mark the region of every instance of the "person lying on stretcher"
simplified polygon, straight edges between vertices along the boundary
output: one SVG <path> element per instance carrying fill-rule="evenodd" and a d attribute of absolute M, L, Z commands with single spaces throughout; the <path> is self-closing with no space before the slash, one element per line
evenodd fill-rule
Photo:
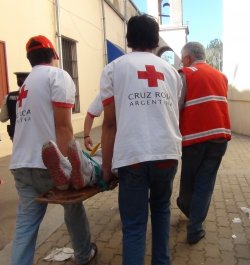
<path fill-rule="evenodd" d="M 52 178 L 57 189 L 62 190 L 67 190 L 71 186 L 77 190 L 81 189 L 87 186 L 92 186 L 96 184 L 100 186 L 104 189 L 108 188 L 106 183 L 103 180 L 101 175 L 102 157 L 101 149 L 97 150 L 95 154 L 92 157 L 87 153 L 83 151 L 79 143 L 74 139 L 69 143 L 67 157 L 63 156 L 57 146 L 52 140 L 44 144 L 42 150 L 42 157 L 44 164 L 47 168 Z"/>

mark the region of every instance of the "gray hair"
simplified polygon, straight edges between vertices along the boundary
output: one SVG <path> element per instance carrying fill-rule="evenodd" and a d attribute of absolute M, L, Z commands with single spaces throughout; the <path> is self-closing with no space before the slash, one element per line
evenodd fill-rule
<path fill-rule="evenodd" d="M 197 42 L 188 42 L 187 45 L 186 43 L 182 49 L 182 52 L 186 54 L 191 56 L 192 57 L 196 60 L 205 60 L 205 49 L 203 45 L 201 43 Z"/>

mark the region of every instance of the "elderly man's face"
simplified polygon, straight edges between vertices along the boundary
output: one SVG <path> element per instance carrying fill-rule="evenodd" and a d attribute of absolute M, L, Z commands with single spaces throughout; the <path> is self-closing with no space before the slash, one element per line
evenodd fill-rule
<path fill-rule="evenodd" d="M 181 54 L 181 60 L 183 67 L 188 67 L 192 64 L 192 60 L 190 56 L 191 55 L 189 55 L 183 51 Z"/>

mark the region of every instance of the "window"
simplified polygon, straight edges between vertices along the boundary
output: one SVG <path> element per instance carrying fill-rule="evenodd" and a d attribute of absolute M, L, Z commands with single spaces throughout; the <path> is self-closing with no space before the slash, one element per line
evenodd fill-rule
<path fill-rule="evenodd" d="M 73 109 L 73 113 L 79 113 L 80 111 L 80 107 L 79 88 L 78 71 L 77 60 L 76 41 L 70 39 L 65 37 L 62 37 L 62 43 L 63 63 L 63 69 L 69 73 L 73 80 L 75 84 L 76 88 L 75 105 Z"/>

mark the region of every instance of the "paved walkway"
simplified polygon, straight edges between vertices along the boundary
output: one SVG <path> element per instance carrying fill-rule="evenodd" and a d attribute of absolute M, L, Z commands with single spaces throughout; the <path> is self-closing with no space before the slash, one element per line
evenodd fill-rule
<path fill-rule="evenodd" d="M 250 216 L 243 212 L 240 207 L 245 207 L 250 208 L 250 137 L 234 135 L 220 168 L 208 216 L 205 222 L 206 237 L 197 244 L 192 246 L 186 244 L 186 228 L 187 220 L 184 215 L 180 212 L 175 203 L 178 192 L 179 178 L 179 170 L 176 176 L 174 184 L 174 189 L 172 199 L 172 209 L 170 243 L 171 253 L 173 265 L 250 265 Z M 116 187 L 116 190 L 100 193 L 84 202 L 86 208 L 90 223 L 92 235 L 92 240 L 97 243 L 99 250 L 98 256 L 93 265 L 117 265 L 121 264 L 122 256 L 122 249 L 121 245 L 122 237 L 120 221 L 118 209 L 117 198 L 118 191 Z M 61 225 L 56 231 L 36 249 L 35 265 L 54 264 L 71 265 L 76 264 L 71 260 L 60 262 L 47 262 L 43 261 L 43 257 L 50 253 L 53 248 L 66 246 L 71 247 L 68 234 L 65 225 Z M 148 230 L 148 235 L 146 257 L 146 265 L 150 265 L 150 235 L 151 233 L 149 221 Z M 240 223 L 233 222 L 233 218 L 240 218 Z"/>

